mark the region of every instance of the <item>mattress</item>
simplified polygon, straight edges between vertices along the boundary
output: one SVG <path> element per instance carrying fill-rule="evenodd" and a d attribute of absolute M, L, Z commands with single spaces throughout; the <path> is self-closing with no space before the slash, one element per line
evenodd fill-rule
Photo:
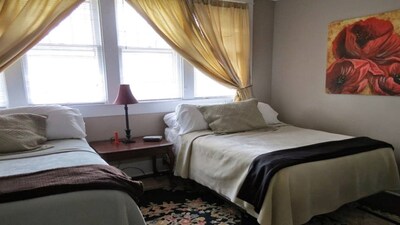
<path fill-rule="evenodd" d="M 81 191 L 52 195 L 20 201 L 5 203 L 0 203 L 0 224 L 28 224 L 32 225 L 41 224 L 58 224 L 56 225 L 79 224 L 83 225 L 90 224 L 103 225 L 110 224 L 120 225 L 137 224 L 145 224 L 142 216 L 138 207 L 132 198 L 124 192 L 113 190 L 91 190 L 89 191 Z M 7 176 L 40 171 L 49 169 L 94 164 L 107 164 L 89 145 L 85 139 L 64 139 L 45 142 L 52 147 L 45 150 L 25 152 L 17 154 L 7 155 L 0 156 L 0 176 Z"/>
<path fill-rule="evenodd" d="M 256 218 L 261 225 L 283 225 L 302 224 L 308 221 L 312 216 L 332 211 L 344 204 L 384 190 L 393 190 L 400 189 L 400 182 L 393 151 L 390 147 L 338 158 L 296 165 L 281 170 L 273 177 L 262 207 L 260 213 L 256 213 L 253 206 L 237 198 L 236 196 L 247 174 L 248 169 L 253 159 L 261 154 L 274 151 L 329 141 L 342 140 L 350 138 L 350 136 L 335 134 L 287 125 L 278 125 L 273 130 L 260 132 L 256 131 L 244 132 L 226 135 L 215 135 L 210 131 L 199 131 L 190 133 L 180 137 L 181 144 L 180 149 L 177 153 L 175 174 L 184 178 L 189 178 L 215 191 L 239 206 Z"/>

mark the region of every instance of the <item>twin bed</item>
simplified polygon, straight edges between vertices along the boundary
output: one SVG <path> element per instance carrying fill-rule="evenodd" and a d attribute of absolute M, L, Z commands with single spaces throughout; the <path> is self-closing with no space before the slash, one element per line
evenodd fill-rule
<path fill-rule="evenodd" d="M 141 191 L 140 183 L 129 180 L 124 174 L 120 174 L 111 167 L 91 148 L 85 138 L 85 130 L 82 116 L 77 110 L 61 106 L 37 106 L 0 110 L 0 143 L 0 224 L 21 224 L 40 225 L 44 224 L 65 225 L 75 224 L 88 225 L 107 225 L 111 224 L 120 225 L 144 225 L 145 223 L 138 207 L 132 198 Z M 24 131 L 19 129 L 28 130 L 32 127 L 24 127 L 31 122 L 13 120 L 14 124 L 7 125 L 10 115 L 14 116 L 22 114 L 25 118 L 26 114 L 45 115 L 46 119 L 46 130 L 45 134 L 47 141 L 33 148 L 32 143 L 24 143 L 29 149 L 22 151 L 15 149 L 7 149 L 6 142 L 21 141 Z M 131 185 L 137 189 L 124 188 L 120 186 L 110 185 L 108 178 L 115 175 L 126 184 Z M 51 184 L 51 188 L 46 186 Z"/>
<path fill-rule="evenodd" d="M 299 151 L 298 147 L 319 145 L 319 143 L 341 142 L 354 139 L 348 136 L 301 128 L 282 123 L 277 118 L 277 113 L 269 106 L 253 99 L 244 102 L 219 105 L 201 106 L 183 104 L 177 107 L 176 111 L 165 115 L 164 120 L 167 125 L 165 132 L 165 138 L 173 143 L 176 156 L 174 175 L 193 180 L 208 187 L 240 207 L 253 217 L 262 225 L 283 225 L 302 224 L 308 221 L 312 216 L 332 211 L 344 204 L 384 190 L 400 190 L 400 183 L 398 171 L 393 151 L 390 145 L 379 142 L 374 148 L 350 154 L 344 149 L 344 154 L 331 156 L 322 160 L 311 160 L 301 163 L 289 164 L 272 174 L 266 188 L 258 182 L 265 179 L 262 172 L 252 177 L 249 172 L 258 166 L 253 162 L 262 155 L 268 158 L 281 150 Z M 90 173 L 97 174 L 97 170 L 115 175 L 114 171 L 110 172 L 107 163 L 90 147 L 85 139 L 85 130 L 82 117 L 77 110 L 61 106 L 39 106 L 0 110 L 0 220 L 0 224 L 80 224 L 84 225 L 91 224 L 140 225 L 145 223 L 139 209 L 134 200 L 136 194 L 140 192 L 141 186 L 118 172 L 117 177 L 137 189 L 132 190 L 113 186 L 92 186 L 85 183 L 86 178 L 82 178 L 84 186 L 59 192 L 57 184 L 65 188 L 64 177 L 57 179 L 63 169 L 77 168 L 89 169 Z M 6 150 L 18 135 L 7 130 L 7 115 L 26 114 L 45 115 L 46 129 L 38 129 L 47 141 L 32 149 L 32 143 L 24 143 L 28 150 L 22 151 L 14 149 Z M 45 171 L 58 171 L 54 180 L 56 188 L 45 194 L 41 186 L 30 189 L 23 189 L 33 183 L 31 177 L 40 177 Z M 250 200 L 255 194 L 258 198 L 258 203 Z M 20 192 L 8 193 L 15 186 Z M 17 118 L 16 123 L 28 124 Z M 322 147 L 322 152 L 329 148 Z"/>
<path fill-rule="evenodd" d="M 333 211 L 342 205 L 385 190 L 400 190 L 400 185 L 398 171 L 393 151 L 390 145 L 380 142 L 372 149 L 353 154 L 347 154 L 348 149 L 343 149 L 344 155 L 317 161 L 312 160 L 304 163 L 290 165 L 277 171 L 269 182 L 265 195 L 257 196 L 262 199 L 256 204 L 248 200 L 263 188 L 258 181 L 244 189 L 244 181 L 264 180 L 264 176 L 252 176 L 248 175 L 254 159 L 263 154 L 269 154 L 266 158 L 283 151 L 277 151 L 296 148 L 303 146 L 313 146 L 318 143 L 337 143 L 354 140 L 349 136 L 329 133 L 315 130 L 305 129 L 281 123 L 276 117 L 277 113 L 265 103 L 258 103 L 257 107 L 268 127 L 254 129 L 250 126 L 242 132 L 229 132 L 221 133 L 215 118 L 204 118 L 204 108 L 191 105 L 181 105 L 172 113 L 165 115 L 164 120 L 168 126 L 165 131 L 165 135 L 168 140 L 174 143 L 176 156 L 175 175 L 193 180 L 211 189 L 242 208 L 262 225 L 281 225 L 304 224 L 313 216 Z M 226 127 L 243 123 L 249 123 L 245 118 L 251 118 L 258 117 L 253 115 L 247 116 L 248 110 L 235 110 L 242 103 L 232 103 L 228 108 L 228 114 L 224 108 L 211 109 L 214 114 L 220 114 L 216 117 L 227 117 L 230 122 L 222 124 Z M 236 117 L 230 113 L 232 110 L 241 115 Z M 267 170 L 260 173 L 268 173 Z"/>

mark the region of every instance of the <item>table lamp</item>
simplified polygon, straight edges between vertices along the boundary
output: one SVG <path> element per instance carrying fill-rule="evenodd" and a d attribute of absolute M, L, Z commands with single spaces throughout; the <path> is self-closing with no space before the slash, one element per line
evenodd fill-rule
<path fill-rule="evenodd" d="M 131 140 L 131 131 L 129 127 L 128 108 L 127 104 L 134 104 L 138 103 L 138 102 L 133 95 L 130 89 L 130 88 L 129 84 L 121 84 L 119 88 L 118 96 L 116 98 L 113 104 L 122 105 L 124 105 L 125 113 L 126 129 L 125 131 L 126 135 L 126 139 L 121 142 L 126 143 L 132 143 L 135 141 Z"/>

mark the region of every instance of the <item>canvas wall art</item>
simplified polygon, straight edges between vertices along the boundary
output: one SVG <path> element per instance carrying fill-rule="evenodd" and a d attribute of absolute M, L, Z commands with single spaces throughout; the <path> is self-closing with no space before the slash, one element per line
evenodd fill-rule
<path fill-rule="evenodd" d="M 326 80 L 326 92 L 334 94 L 351 94 L 400 96 L 400 10 L 390 12 L 352 19 L 336 21 L 329 24 L 328 33 L 328 50 Z"/>

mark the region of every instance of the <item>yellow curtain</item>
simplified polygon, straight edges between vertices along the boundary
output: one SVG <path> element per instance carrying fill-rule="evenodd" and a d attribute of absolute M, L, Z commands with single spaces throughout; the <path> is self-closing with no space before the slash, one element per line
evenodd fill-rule
<path fill-rule="evenodd" d="M 0 0 L 0 72 L 8 67 L 42 39 L 46 34 L 73 11 L 83 0 Z"/>
<path fill-rule="evenodd" d="M 168 43 L 188 61 L 213 79 L 229 87 L 237 89 L 236 101 L 248 99 L 252 97 L 249 54 L 250 48 L 250 35 L 249 12 L 247 4 L 228 2 L 217 0 L 125 0 L 133 6 Z"/>

